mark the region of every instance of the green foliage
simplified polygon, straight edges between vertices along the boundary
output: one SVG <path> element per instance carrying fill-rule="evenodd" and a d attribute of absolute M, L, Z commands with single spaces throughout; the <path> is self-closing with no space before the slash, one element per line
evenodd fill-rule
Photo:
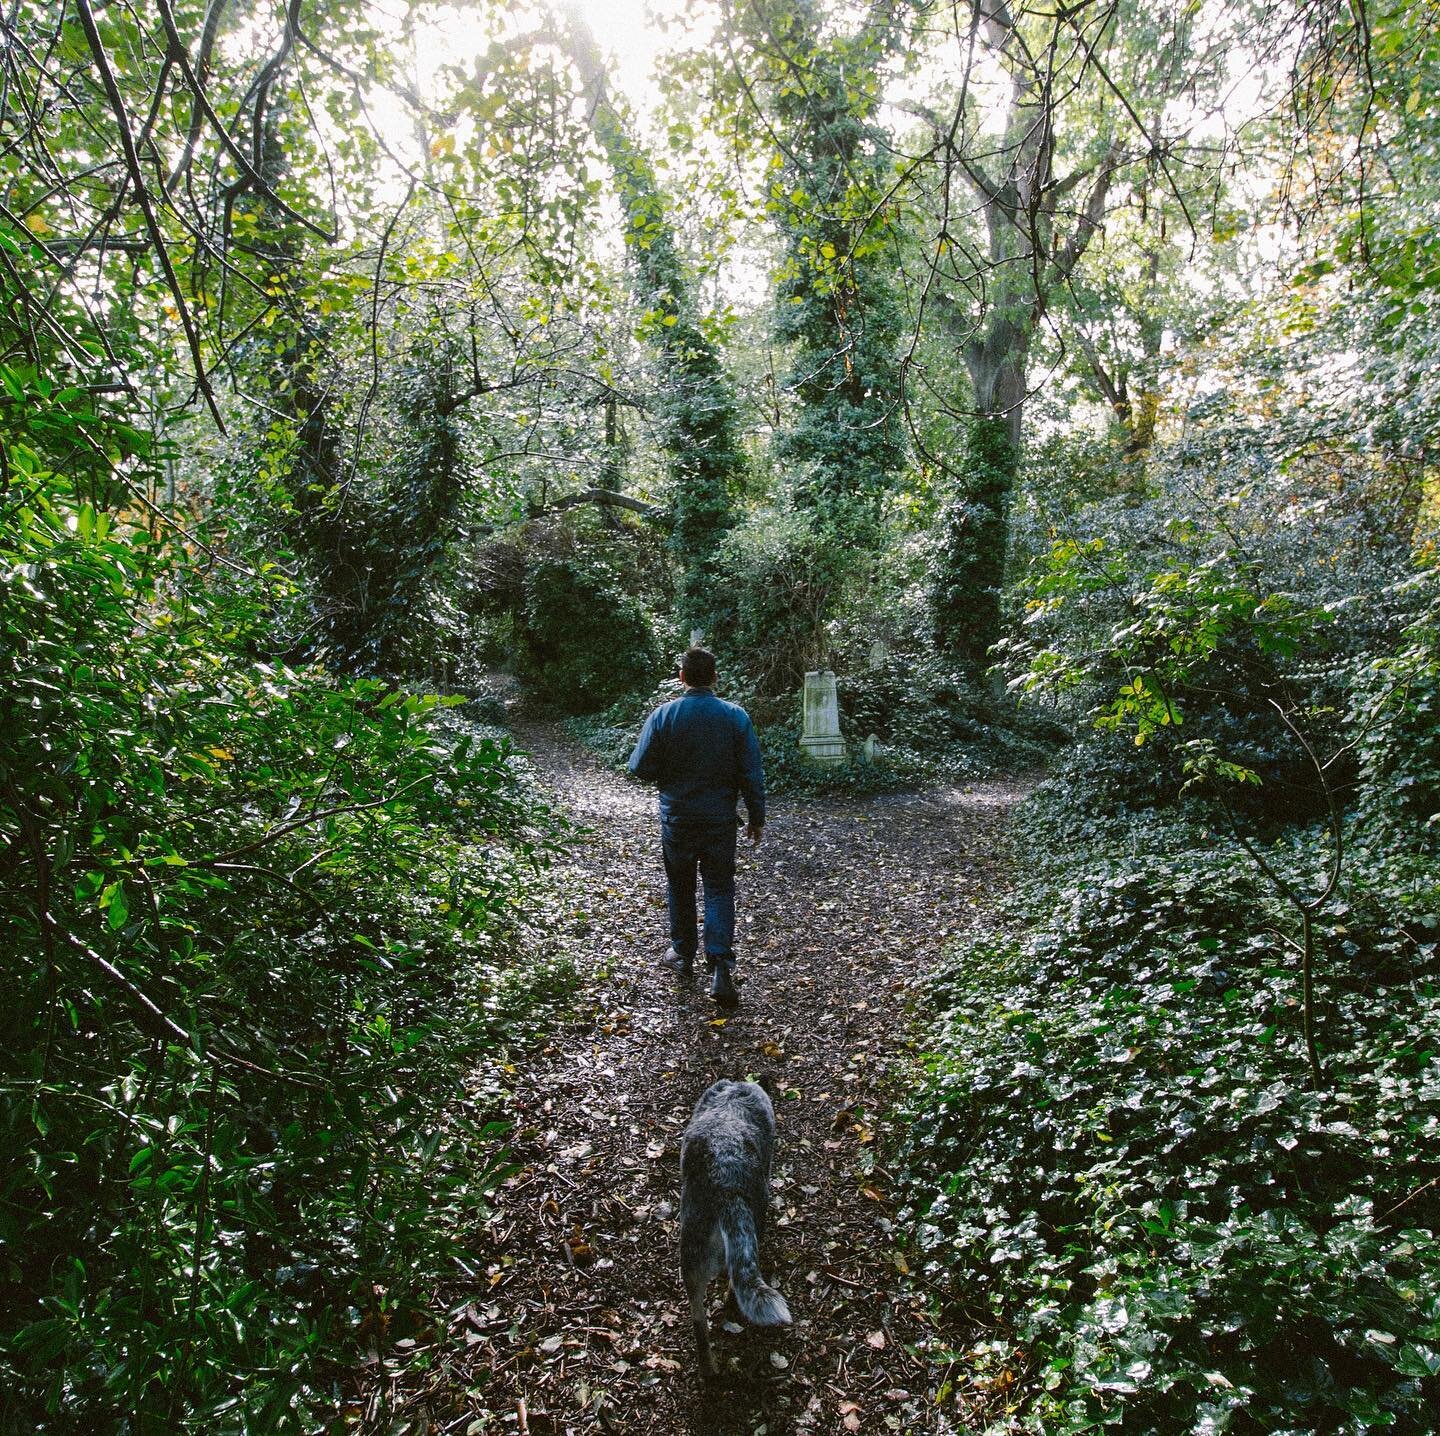
<path fill-rule="evenodd" d="M 1180 696 L 1200 686 L 1202 673 L 1224 654 L 1253 656 L 1253 666 L 1263 669 L 1269 660 L 1292 658 L 1305 643 L 1315 644 L 1320 627 L 1335 616 L 1324 608 L 1302 609 L 1287 593 L 1267 592 L 1256 568 L 1226 550 L 1197 562 L 1182 559 L 1158 570 L 1132 576 L 1123 557 L 1108 554 L 1103 539 L 1082 544 L 1067 539 L 1054 543 L 1044 567 L 1031 582 L 1031 612 L 1037 619 L 1069 602 L 1120 589 L 1125 598 L 1123 619 L 1101 640 L 1103 657 L 1068 655 L 1054 649 L 1038 651 L 1023 685 L 1026 690 L 1072 687 L 1090 674 L 1098 660 L 1108 671 L 1126 675 L 1095 713 L 1097 728 L 1130 732 L 1137 746 L 1185 720 Z M 1191 527 L 1180 520 L 1172 531 L 1183 544 Z"/>
<path fill-rule="evenodd" d="M 1001 598 L 1005 575 L 1009 503 L 1019 457 L 1009 435 L 1005 418 L 975 418 L 969 426 L 965 471 L 957 481 L 958 492 L 947 501 L 938 518 L 929 582 L 934 638 L 937 648 L 978 675 L 987 664 L 989 650 L 1000 635 Z"/>
<path fill-rule="evenodd" d="M 761 694 L 769 696 L 796 691 L 806 671 L 822 660 L 826 640 L 825 623 L 837 561 L 835 546 L 814 514 L 801 510 L 766 510 L 753 516 L 728 534 L 720 553 L 731 609 L 730 641 L 721 656 L 744 670 Z"/>
<path fill-rule="evenodd" d="M 1066 860 L 1027 896 L 1028 935 L 975 950 L 946 977 L 947 1018 L 916 1127 L 918 1201 L 941 1281 L 999 1332 L 971 1363 L 1000 1408 L 1029 1374 L 1020 1420 L 1043 1429 L 1417 1429 L 1435 1395 L 1435 850 L 1440 768 L 1434 574 L 1412 564 L 1435 504 L 1437 40 L 1419 3 L 1346 7 L 1112 8 L 1090 29 L 1076 10 L 843 9 L 809 0 L 721 8 L 729 28 L 688 66 L 667 155 L 652 160 L 585 66 L 583 104 L 546 28 L 498 3 L 471 7 L 473 48 L 426 77 L 406 74 L 435 7 L 313 0 L 300 7 L 14 2 L 0 52 L 5 205 L 0 241 L 0 973 L 0 1426 L 54 1431 L 313 1430 L 334 1403 L 334 1365 L 393 1338 L 459 1256 L 505 1160 L 493 1095 L 457 1096 L 571 979 L 532 957 L 538 878 L 558 828 L 514 773 L 504 741 L 427 697 L 325 669 L 475 682 L 507 660 L 623 759 L 664 665 L 653 613 L 713 634 L 732 693 L 756 711 L 777 790 L 862 790 L 1031 761 L 1036 737 L 979 686 L 1002 620 L 1007 548 L 1033 561 L 1007 660 L 1025 693 L 1091 725 L 1029 831 L 1031 867 L 1064 844 Z M 1279 176 L 1223 145 L 1237 194 L 1281 196 L 1244 217 L 1184 130 L 1215 100 L 1227 53 L 1250 65 Z M 818 771 L 798 758 L 793 701 L 805 669 L 835 666 L 852 762 Z M 1128 430 L 1130 457 L 1075 439 L 1088 417 L 1071 388 L 1054 396 L 1049 451 L 1034 443 L 1034 380 L 1084 359 L 1081 379 Z M 1300 908 L 1328 1079 L 1302 1087 L 1291 920 Z M 1173 292 L 1182 211 L 1188 252 L 1208 227 L 1220 245 L 1188 297 Z M 587 502 L 628 480 L 669 539 Z M 592 139 L 612 168 L 625 243 L 607 244 Z M 725 286 L 772 271 L 776 304 L 734 315 Z M 923 131 L 891 141 L 892 68 Z M 722 130 L 693 114 L 712 82 L 735 103 Z M 743 328 L 738 393 L 721 342 L 731 317 Z M 1194 831 L 1186 823 L 1219 795 L 1234 823 Z M 904 525 L 933 559 L 926 577 L 896 537 Z M 905 420 L 926 461 L 907 491 Z M 1330 846 L 1304 823 L 1334 807 Z M 1017 480 L 1033 502 L 1010 534 Z"/>
<path fill-rule="evenodd" d="M 845 36 L 825 35 L 820 9 L 809 1 L 755 11 L 753 42 L 773 94 L 779 148 L 771 160 L 767 208 L 785 240 L 785 258 L 776 285 L 776 336 L 792 345 L 789 386 L 798 403 L 793 422 L 775 437 L 775 454 L 790 474 L 794 507 L 811 513 L 825 538 L 829 565 L 815 577 L 828 591 L 827 609 L 839 600 L 843 578 L 882 545 L 884 504 L 908 458 L 897 408 L 904 315 L 897 293 L 890 238 L 880 212 L 886 187 L 888 139 L 877 122 L 881 67 L 892 36 L 878 19 Z"/>
<path fill-rule="evenodd" d="M 994 1329 L 960 1360 L 957 1399 L 980 1402 L 994 1430 L 1180 1432 L 1305 1430 L 1426 1432 L 1440 1392 L 1440 1210 L 1435 1140 L 1440 1124 L 1439 877 L 1432 866 L 1367 857 L 1321 925 L 1323 1035 L 1333 1055 L 1328 1085 L 1308 1091 L 1297 1017 L 1298 977 L 1277 932 L 1284 906 L 1247 859 L 1217 850 L 1207 833 L 1150 820 L 1070 826 L 1064 847 L 1043 789 L 1018 840 L 1046 872 L 1022 888 L 1015 914 L 1027 926 L 1015 939 L 982 938 L 951 956 L 934 992 L 934 1048 L 921 1089 L 908 1107 L 904 1158 L 926 1275 L 964 1315 Z M 1299 854 L 1280 850 L 1271 859 L 1290 868 Z"/>
<path fill-rule="evenodd" d="M 954 955 L 939 980 L 933 1058 L 911 1114 L 912 1218 L 957 1319 L 991 1325 L 994 1335 L 967 1352 L 961 1399 L 980 1399 L 994 1431 L 1427 1430 L 1440 1387 L 1435 1131 L 1440 1130 L 1439 879 L 1426 826 L 1432 798 L 1433 576 L 1413 569 L 1406 505 L 1391 503 L 1401 466 L 1292 451 L 1277 463 L 1269 434 L 1221 424 L 1160 459 L 1153 492 L 1071 509 L 1043 538 L 1022 591 L 1027 623 L 1007 648 L 1022 691 L 1045 695 L 1094 726 L 1036 800 L 1017 837 L 1027 860 L 1011 939 L 984 939 Z"/>
<path fill-rule="evenodd" d="M 990 697 L 937 655 L 922 648 L 917 651 L 889 654 L 876 665 L 864 660 L 853 663 L 836 676 L 843 728 L 856 746 L 873 733 L 891 761 L 909 761 L 933 779 L 971 777 L 1045 766 L 1067 734 L 1041 718 Z"/>
<path fill-rule="evenodd" d="M 1407 597 L 1420 599 L 1420 612 L 1404 631 L 1395 653 L 1378 658 L 1358 675 L 1350 720 L 1358 730 L 1358 810 L 1379 842 L 1399 848 L 1417 848 L 1434 853 L 1440 840 L 1440 584 L 1435 569 L 1426 569 L 1408 587 Z"/>
<path fill-rule="evenodd" d="M 98 412 L 86 395 L 13 363 L 3 367 L 0 633 L 0 914 L 10 958 L 0 977 L 0 1307 L 6 1429 L 61 1431 L 299 1430 L 332 1401 L 327 1367 L 405 1320 L 455 1258 L 455 1231 L 471 1227 L 505 1161 L 493 1097 L 461 1097 L 463 1078 L 525 1032 L 531 1011 L 566 987 L 566 973 L 528 958 L 522 932 L 540 868 L 560 835 L 555 822 L 519 785 L 496 735 L 440 727 L 441 702 L 368 680 L 347 683 L 263 657 L 281 575 L 232 564 L 231 584 L 211 588 L 166 524 L 128 498 L 154 484 L 157 450 L 122 419 Z"/>
<path fill-rule="evenodd" d="M 1347 802 L 1357 760 L 1350 739 L 1366 732 L 1356 682 L 1378 702 L 1398 685 L 1379 676 L 1402 661 L 1403 631 L 1422 613 L 1430 581 L 1416 578 L 1402 470 L 1355 455 L 1337 471 L 1303 453 L 1277 463 L 1268 436 L 1221 414 L 1212 431 L 1158 456 L 1152 494 L 1104 500 L 1061 514 L 1025 540 L 1033 554 L 1015 595 L 1022 622 L 1000 651 L 1015 690 L 1130 741 L 1128 754 L 1106 739 L 1083 740 L 1073 769 L 1093 765 L 1110 779 L 1076 789 L 1082 800 L 1110 808 L 1172 802 L 1205 765 L 1214 777 L 1216 756 L 1234 769 L 1226 798 L 1239 811 L 1270 824 L 1301 819 L 1325 807 L 1324 786 L 1298 735 L 1321 757 L 1333 794 Z"/>
<path fill-rule="evenodd" d="M 613 572 L 597 558 L 546 558 L 527 569 L 524 579 L 524 604 L 516 619 L 517 667 L 522 677 L 563 713 L 591 713 L 651 684 L 661 667 L 660 647 L 647 612 L 620 587 Z"/>
<path fill-rule="evenodd" d="M 642 312 L 636 331 L 658 350 L 661 389 L 658 407 L 672 488 L 671 548 L 681 568 L 677 597 L 679 627 L 685 632 L 697 626 L 714 637 L 727 632 L 730 612 L 718 545 L 734 522 L 731 502 L 743 483 L 746 465 L 741 447 L 736 397 L 713 334 L 695 304 L 695 280 L 681 253 L 675 223 L 650 160 L 636 144 L 610 100 L 597 99 L 593 124 L 610 163 L 625 219 L 625 242 L 634 270 L 636 297 Z M 585 71 L 600 64 L 593 37 L 582 33 L 572 38 Z M 590 75 L 590 81 L 603 87 L 603 75 Z"/>
<path fill-rule="evenodd" d="M 844 763 L 820 766 L 807 759 L 799 743 L 803 725 L 796 719 L 765 724 L 758 732 L 768 789 L 776 796 L 809 797 L 882 793 L 916 788 L 933 776 L 933 769 L 920 757 L 903 749 L 889 748 L 879 750 L 872 759 L 865 759 L 861 743 L 852 736 L 847 740 L 847 755 Z"/>

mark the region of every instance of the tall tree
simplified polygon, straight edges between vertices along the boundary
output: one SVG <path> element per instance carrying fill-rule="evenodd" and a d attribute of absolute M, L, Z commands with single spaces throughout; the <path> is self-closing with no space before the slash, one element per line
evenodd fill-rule
<path fill-rule="evenodd" d="M 965 65 L 948 115 L 921 109 L 935 136 L 932 153 L 943 168 L 943 204 L 927 316 L 950 332 L 971 380 L 974 410 L 966 465 L 942 514 L 932 591 L 933 622 L 939 646 L 977 670 L 998 635 L 1010 501 L 1021 456 L 1022 422 L 1032 347 L 1058 296 L 1066 289 L 1126 181 L 1126 169 L 1144 160 L 1159 183 L 1173 187 L 1172 165 L 1183 136 L 1161 130 L 1169 100 L 1197 87 L 1213 68 L 1214 44 L 1190 51 L 1191 15 L 1154 20 L 1129 3 L 1012 7 L 1007 0 L 974 0 L 950 35 Z M 978 253 L 952 241 L 963 225 L 961 196 L 970 195 L 982 232 Z M 1003 75 L 1002 118 L 994 134 L 987 113 L 987 75 Z"/>
<path fill-rule="evenodd" d="M 889 21 L 870 21 L 848 34 L 828 33 L 822 8 L 813 0 L 752 0 L 739 11 L 739 36 L 752 52 L 772 153 L 767 207 L 783 237 L 784 251 L 776 292 L 776 336 L 792 346 L 788 388 L 799 402 L 793 421 L 776 436 L 775 453 L 792 471 L 795 508 L 813 514 L 833 554 L 829 606 L 847 574 L 882 543 L 884 501 L 908 459 L 899 414 L 901 340 L 905 322 L 896 289 L 896 266 L 885 206 L 893 147 L 876 117 L 883 94 L 882 68 L 894 38 Z"/>
<path fill-rule="evenodd" d="M 719 562 L 719 543 L 734 522 L 732 496 L 742 480 L 745 466 L 734 392 L 713 337 L 707 331 L 670 211 L 653 165 L 627 127 L 623 114 L 609 94 L 605 64 L 580 8 L 572 1 L 564 5 L 564 46 L 582 81 L 591 126 L 610 166 L 626 223 L 625 238 L 642 315 L 640 331 L 654 346 L 659 360 L 661 388 L 658 404 L 672 485 L 672 549 L 681 565 L 677 617 L 682 631 L 699 629 L 713 635 L 725 632 L 728 608 Z"/>

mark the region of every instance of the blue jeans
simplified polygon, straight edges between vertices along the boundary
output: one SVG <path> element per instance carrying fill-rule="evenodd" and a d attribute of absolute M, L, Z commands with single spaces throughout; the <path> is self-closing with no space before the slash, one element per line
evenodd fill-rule
<path fill-rule="evenodd" d="M 704 889 L 704 943 L 707 968 L 733 965 L 734 909 L 737 828 L 733 820 L 661 819 L 661 841 L 666 874 L 671 946 L 682 956 L 693 959 L 697 951 L 696 884 L 697 870 Z"/>

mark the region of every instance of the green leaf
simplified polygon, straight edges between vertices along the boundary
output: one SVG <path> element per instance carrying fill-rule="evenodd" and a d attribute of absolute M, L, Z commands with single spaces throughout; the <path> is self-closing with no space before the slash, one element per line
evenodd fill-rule
<path fill-rule="evenodd" d="M 110 894 L 108 902 L 103 904 L 106 908 L 108 925 L 111 931 L 117 931 L 124 927 L 129 915 L 129 905 L 123 883 L 115 883 L 107 890 Z"/>

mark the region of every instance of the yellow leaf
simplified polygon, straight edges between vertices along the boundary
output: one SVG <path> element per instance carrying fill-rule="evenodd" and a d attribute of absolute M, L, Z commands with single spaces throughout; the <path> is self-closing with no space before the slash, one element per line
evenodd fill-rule
<path fill-rule="evenodd" d="M 44 217 L 38 213 L 25 216 L 24 222 L 31 233 L 37 236 L 47 234 L 50 230 L 50 226 Z"/>
<path fill-rule="evenodd" d="M 233 760 L 233 753 L 226 749 L 212 746 L 207 748 L 207 752 L 216 759 L 222 761 L 229 761 Z"/>

